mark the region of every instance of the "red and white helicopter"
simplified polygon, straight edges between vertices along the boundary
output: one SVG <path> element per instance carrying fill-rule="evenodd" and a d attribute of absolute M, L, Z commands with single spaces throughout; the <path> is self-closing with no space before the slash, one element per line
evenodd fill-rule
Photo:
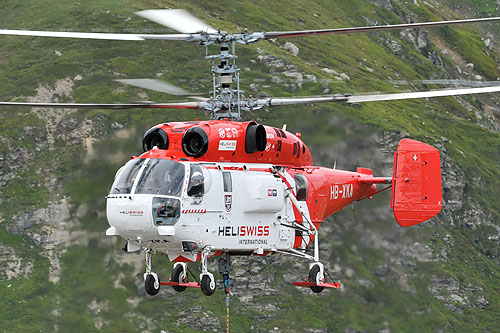
<path fill-rule="evenodd" d="M 293 255 L 310 261 L 308 280 L 293 285 L 310 287 L 316 294 L 326 287 L 339 288 L 339 283 L 326 283 L 324 267 L 320 260 L 318 237 L 320 226 L 326 218 L 355 201 L 369 198 L 383 190 L 392 189 L 391 203 L 396 221 L 405 228 L 425 221 L 440 213 L 442 206 L 440 159 L 438 150 L 424 143 L 409 139 L 401 140 L 396 151 L 392 176 L 375 177 L 371 169 L 359 167 L 353 172 L 314 166 L 311 153 L 298 134 L 250 121 L 240 123 L 241 111 L 252 111 L 271 106 L 325 102 L 363 103 L 363 102 L 498 92 L 500 86 L 375 95 L 335 95 L 283 98 L 247 98 L 239 85 L 239 69 L 236 65 L 235 45 L 251 43 L 267 39 L 318 34 L 339 34 L 380 31 L 499 20 L 499 17 L 462 20 L 318 30 L 230 33 L 214 29 L 183 10 L 146 10 L 136 14 L 181 32 L 177 34 L 126 34 L 0 30 L 0 34 L 13 35 L 143 41 L 151 39 L 194 42 L 207 47 L 207 59 L 212 60 L 213 86 L 210 98 L 200 97 L 160 80 L 144 79 L 118 80 L 123 83 L 143 88 L 191 98 L 190 102 L 168 103 L 95 104 L 2 102 L 1 105 L 66 108 L 98 108 L 102 109 L 155 108 L 203 109 L 211 113 L 211 120 L 161 123 L 146 132 L 143 139 L 143 154 L 130 160 L 117 173 L 107 200 L 107 217 L 110 225 L 105 234 L 111 236 L 120 236 L 126 240 L 125 250 L 129 252 L 144 250 L 146 258 L 145 289 L 150 296 L 157 294 L 161 285 L 172 285 L 177 292 L 190 287 L 200 287 L 204 295 L 212 295 L 216 288 L 215 277 L 206 269 L 209 256 L 227 256 L 219 258 L 219 271 L 226 281 L 232 268 L 228 255 L 265 255 L 277 253 Z M 157 274 L 152 271 L 152 257 L 156 252 L 166 253 L 171 261 L 175 262 L 169 282 L 161 282 Z M 187 263 L 201 260 L 200 283 L 189 282 Z M 208 56 L 208 45 L 220 44 L 220 53 Z M 313 256 L 305 252 L 313 244 Z"/>

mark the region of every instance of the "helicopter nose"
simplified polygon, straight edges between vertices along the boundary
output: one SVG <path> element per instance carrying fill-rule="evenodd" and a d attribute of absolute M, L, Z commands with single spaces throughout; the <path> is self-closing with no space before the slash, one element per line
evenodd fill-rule
<path fill-rule="evenodd" d="M 151 210 L 152 198 L 148 196 L 114 196 L 112 195 L 107 197 L 107 218 L 110 225 L 114 229 L 115 233 L 122 236 L 133 237 L 140 236 L 149 231 L 153 228 L 151 214 Z M 113 230 L 109 230 L 110 234 Z"/>

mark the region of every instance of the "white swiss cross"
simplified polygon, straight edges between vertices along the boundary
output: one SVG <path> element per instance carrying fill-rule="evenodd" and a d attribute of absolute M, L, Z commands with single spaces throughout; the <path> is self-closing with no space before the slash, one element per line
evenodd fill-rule
<path fill-rule="evenodd" d="M 414 155 L 413 158 L 415 162 L 418 158 L 417 155 Z"/>

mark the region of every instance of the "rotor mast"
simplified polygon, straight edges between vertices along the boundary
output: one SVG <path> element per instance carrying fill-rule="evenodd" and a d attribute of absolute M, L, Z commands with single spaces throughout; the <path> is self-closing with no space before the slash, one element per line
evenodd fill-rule
<path fill-rule="evenodd" d="M 241 104 L 240 106 L 241 96 L 245 91 L 240 90 L 239 73 L 240 69 L 236 64 L 235 44 L 234 40 L 231 40 L 231 53 L 229 50 L 229 42 L 223 39 L 220 43 L 220 54 L 209 55 L 208 50 L 208 43 L 206 46 L 206 59 L 212 60 L 212 64 L 213 87 L 211 92 L 212 98 L 212 114 L 211 118 L 217 120 L 223 119 L 236 120 L 241 120 Z M 228 33 L 218 31 L 224 37 Z M 236 89 L 231 88 L 233 83 L 236 83 Z M 215 62 L 219 59 L 219 63 Z"/>

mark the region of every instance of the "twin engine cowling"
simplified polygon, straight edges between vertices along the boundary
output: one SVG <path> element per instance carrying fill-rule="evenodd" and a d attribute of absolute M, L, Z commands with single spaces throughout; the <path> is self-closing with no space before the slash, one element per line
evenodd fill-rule
<path fill-rule="evenodd" d="M 173 157 L 186 160 L 197 160 L 215 162 L 265 163 L 299 166 L 312 164 L 312 159 L 309 151 L 302 141 L 297 136 L 283 130 L 258 124 L 252 121 L 243 123 L 228 121 L 195 121 L 193 122 L 176 122 L 160 124 L 150 129 L 145 133 L 142 143 L 145 154 L 154 154 L 158 156 Z"/>

